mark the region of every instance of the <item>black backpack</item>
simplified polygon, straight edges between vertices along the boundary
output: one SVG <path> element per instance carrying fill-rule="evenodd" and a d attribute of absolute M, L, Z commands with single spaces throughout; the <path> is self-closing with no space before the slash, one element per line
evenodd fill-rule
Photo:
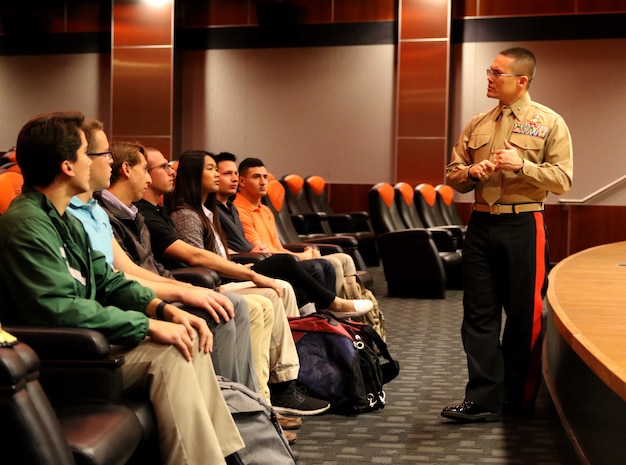
<path fill-rule="evenodd" d="M 386 344 L 374 329 L 365 323 L 338 321 L 330 313 L 320 312 L 305 317 L 289 319 L 290 325 L 300 360 L 298 382 L 305 387 L 310 395 L 330 401 L 333 412 L 342 413 L 360 413 L 385 408 L 385 393 L 382 386 L 395 378 L 399 372 L 399 364 L 390 355 Z"/>

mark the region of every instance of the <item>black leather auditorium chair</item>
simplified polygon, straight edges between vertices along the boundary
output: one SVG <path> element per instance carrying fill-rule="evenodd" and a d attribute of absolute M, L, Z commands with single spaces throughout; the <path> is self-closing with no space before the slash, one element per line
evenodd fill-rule
<path fill-rule="evenodd" d="M 317 208 L 310 202 L 311 194 L 307 194 L 307 186 L 312 187 L 302 177 L 296 174 L 290 174 L 282 177 L 280 181 L 285 189 L 285 199 L 289 212 L 297 218 L 303 218 L 304 223 L 301 227 L 302 234 L 320 234 L 326 236 L 347 236 L 355 238 L 358 244 L 358 249 L 364 261 L 367 266 L 378 266 L 379 262 L 374 233 L 371 229 L 357 231 L 353 221 L 349 215 L 342 215 L 328 214 L 324 211 Z M 297 225 L 294 220 L 294 225 L 298 231 Z M 314 186 L 319 187 L 319 183 Z M 314 205 L 319 207 L 319 203 Z"/>
<path fill-rule="evenodd" d="M 390 296 L 399 296 L 429 298 L 445 298 L 445 290 L 449 281 L 456 286 L 460 278 L 461 258 L 457 252 L 439 252 L 435 243 L 431 232 L 423 228 L 407 228 L 402 221 L 395 202 L 395 188 L 387 183 L 378 183 L 369 190 L 370 215 L 373 227 L 377 235 L 378 248 Z"/>
<path fill-rule="evenodd" d="M 111 352 L 111 347 L 103 335 L 96 331 L 71 328 L 46 328 L 13 326 L 3 328 L 20 341 L 0 348 L 0 417 L 4 430 L 0 438 L 0 456 L 2 465 L 92 465 L 159 464 L 160 460 L 154 413 L 146 396 L 142 400 L 123 394 L 121 370 L 125 358 Z"/>
<path fill-rule="evenodd" d="M 267 194 L 262 201 L 268 206 L 274 215 L 279 238 L 286 249 L 297 252 L 304 250 L 304 247 L 314 245 L 318 247 L 322 255 L 340 252 L 347 253 L 353 258 L 359 279 L 369 289 L 373 289 L 373 277 L 367 270 L 365 263 L 358 249 L 358 243 L 355 238 L 347 236 L 318 236 L 306 238 L 300 238 L 293 224 L 291 216 L 285 204 L 285 190 L 282 184 L 277 180 L 271 180 L 267 186 Z"/>

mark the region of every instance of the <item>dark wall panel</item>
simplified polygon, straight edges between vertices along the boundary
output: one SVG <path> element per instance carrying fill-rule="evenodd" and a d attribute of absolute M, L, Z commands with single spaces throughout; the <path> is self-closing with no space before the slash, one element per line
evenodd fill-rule
<path fill-rule="evenodd" d="M 341 22 L 345 21 L 350 22 L 386 20 L 394 20 L 396 17 L 396 0 L 334 0 L 334 20 Z"/>
<path fill-rule="evenodd" d="M 445 138 L 415 138 L 413 139 L 399 139 L 398 142 L 396 168 L 397 166 L 396 180 L 406 182 L 414 186 L 424 182 L 435 185 L 443 182 L 445 163 L 444 165 L 445 142 Z"/>
<path fill-rule="evenodd" d="M 571 206 L 571 243 L 570 254 L 598 245 L 626 240 L 626 207 L 608 206 L 591 206 Z"/>
<path fill-rule="evenodd" d="M 333 184 L 329 186 L 328 191 L 329 201 L 334 211 L 338 213 L 353 211 L 369 211 L 368 198 L 369 189 L 373 186 L 360 184 L 361 185 L 349 184 Z"/>
<path fill-rule="evenodd" d="M 566 14 L 575 11 L 576 0 L 553 0 L 549 1 L 541 0 L 510 1 L 494 0 L 481 0 L 479 4 L 479 15 L 483 16 L 516 15 L 531 15 Z"/>

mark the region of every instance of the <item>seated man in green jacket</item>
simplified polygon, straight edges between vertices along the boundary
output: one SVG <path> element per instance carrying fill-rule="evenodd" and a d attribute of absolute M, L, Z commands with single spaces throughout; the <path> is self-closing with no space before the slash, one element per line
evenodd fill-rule
<path fill-rule="evenodd" d="M 102 332 L 111 343 L 126 346 L 123 370 L 124 386 L 130 388 L 148 384 L 151 400 L 156 414 L 164 464 L 226 464 L 226 457 L 241 449 L 244 445 L 221 394 L 211 362 L 212 337 L 205 320 L 163 302 L 151 291 L 113 271 L 107 266 L 104 255 L 91 249 L 85 231 L 77 220 L 65 213 L 71 198 L 89 188 L 91 158 L 87 154 L 87 143 L 82 127 L 84 116 L 76 111 L 35 116 L 19 132 L 16 157 L 24 177 L 24 190 L 0 220 L 0 321 L 8 323 L 91 328 Z"/>

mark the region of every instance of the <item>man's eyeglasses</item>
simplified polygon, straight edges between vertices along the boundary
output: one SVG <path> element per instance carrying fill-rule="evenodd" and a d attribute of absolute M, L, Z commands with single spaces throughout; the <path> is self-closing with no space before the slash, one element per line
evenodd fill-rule
<path fill-rule="evenodd" d="M 498 71 L 487 68 L 486 71 L 487 78 L 492 77 L 495 79 L 498 79 L 502 77 L 520 77 L 524 75 L 522 74 L 515 74 L 501 73 Z"/>
<path fill-rule="evenodd" d="M 170 173 L 174 171 L 174 170 L 170 164 L 169 162 L 152 167 L 148 168 L 148 171 L 155 169 L 163 169 L 166 173 Z"/>
<path fill-rule="evenodd" d="M 100 152 L 96 153 L 88 153 L 87 155 L 91 157 L 102 156 L 106 158 L 107 160 L 111 160 L 112 158 L 112 153 L 109 149 L 109 151 Z"/>

